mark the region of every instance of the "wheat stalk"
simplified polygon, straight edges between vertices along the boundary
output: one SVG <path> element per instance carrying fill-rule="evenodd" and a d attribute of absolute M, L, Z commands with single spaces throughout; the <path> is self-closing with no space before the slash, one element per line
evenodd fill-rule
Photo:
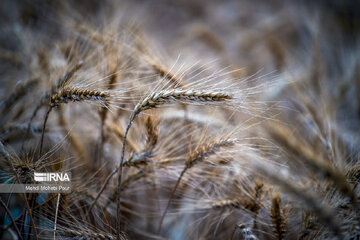
<path fill-rule="evenodd" d="M 20 231 L 17 226 L 14 218 L 13 217 L 11 212 L 7 206 L 0 197 L 0 203 L 3 207 L 8 215 L 15 230 L 18 236 L 21 240 L 23 239 Z"/>

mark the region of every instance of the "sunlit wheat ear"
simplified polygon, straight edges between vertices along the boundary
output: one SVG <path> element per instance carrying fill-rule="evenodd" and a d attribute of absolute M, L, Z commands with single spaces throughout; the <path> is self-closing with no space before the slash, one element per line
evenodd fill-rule
<path fill-rule="evenodd" d="M 160 233 L 162 228 L 162 225 L 166 215 L 171 203 L 171 201 L 182 178 L 187 170 L 191 168 L 197 163 L 204 160 L 205 159 L 209 156 L 213 154 L 214 154 L 220 150 L 220 148 L 229 147 L 231 147 L 239 140 L 230 138 L 226 138 L 224 139 L 220 139 L 214 142 L 210 143 L 206 143 L 198 148 L 195 152 L 188 156 L 188 157 L 185 162 L 185 166 L 180 175 L 170 195 L 167 205 L 161 218 L 158 230 L 158 233 Z"/>
<path fill-rule="evenodd" d="M 285 238 L 285 232 L 286 234 L 285 228 L 286 224 L 286 220 L 285 218 L 283 209 L 281 205 L 281 200 L 280 195 L 276 195 L 276 196 L 272 198 L 271 213 L 272 214 L 270 214 L 273 226 L 274 232 L 278 240 L 281 240 Z"/>
<path fill-rule="evenodd" d="M 138 104 L 136 106 L 133 113 L 133 119 L 142 112 L 148 109 L 155 108 L 161 105 L 168 104 L 176 102 L 195 103 L 212 104 L 210 103 L 223 102 L 233 98 L 231 94 L 226 92 L 206 91 L 189 90 L 175 89 L 170 90 L 162 90 L 158 92 L 154 92 Z"/>

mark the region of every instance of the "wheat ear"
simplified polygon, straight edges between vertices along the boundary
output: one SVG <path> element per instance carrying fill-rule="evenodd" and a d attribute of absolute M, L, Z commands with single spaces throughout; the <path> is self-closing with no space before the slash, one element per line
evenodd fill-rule
<path fill-rule="evenodd" d="M 58 107 L 61 103 L 66 103 L 70 101 L 76 102 L 89 100 L 87 101 L 105 101 L 110 95 L 108 92 L 102 91 L 91 90 L 78 88 L 64 88 L 52 95 L 50 99 L 50 104 L 44 120 L 43 125 L 40 146 L 40 156 L 42 152 L 42 151 L 44 135 L 48 118 L 51 112 L 54 107 Z"/>
<path fill-rule="evenodd" d="M 205 103 L 216 102 L 220 102 L 231 99 L 233 98 L 231 94 L 223 92 L 207 91 L 186 90 L 178 89 L 174 89 L 170 90 L 164 90 L 157 92 L 153 93 L 147 97 L 135 107 L 133 115 L 136 116 L 142 112 L 148 109 L 155 108 L 160 105 L 172 103 L 177 101 L 192 102 L 201 102 Z"/>
<path fill-rule="evenodd" d="M 201 146 L 192 154 L 186 159 L 184 168 L 180 174 L 178 179 L 170 195 L 167 205 L 161 218 L 158 230 L 158 233 L 160 233 L 164 219 L 168 210 L 173 197 L 177 188 L 178 187 L 181 180 L 186 171 L 194 166 L 198 162 L 203 160 L 210 155 L 215 154 L 220 148 L 225 147 L 233 146 L 237 140 L 238 139 L 233 139 L 227 138 L 229 139 L 221 139 L 212 143 L 207 143 L 202 146 Z"/>
<path fill-rule="evenodd" d="M 272 199 L 271 214 L 270 214 L 274 229 L 274 232 L 278 240 L 281 240 L 285 238 L 285 229 L 286 221 L 282 213 L 283 212 L 281 206 L 281 199 L 279 195 L 278 195 L 273 198 Z"/>

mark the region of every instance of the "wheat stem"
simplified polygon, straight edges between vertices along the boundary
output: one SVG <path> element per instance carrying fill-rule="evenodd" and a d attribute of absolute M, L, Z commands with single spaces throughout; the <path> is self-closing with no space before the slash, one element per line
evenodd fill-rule
<path fill-rule="evenodd" d="M 6 204 L 5 204 L 1 198 L 0 199 L 0 203 L 3 207 L 7 213 L 12 223 L 12 224 L 14 227 L 17 234 L 20 239 L 23 239 L 21 235 L 20 230 L 19 230 L 13 217 L 11 212 L 8 208 Z"/>
<path fill-rule="evenodd" d="M 53 239 L 56 240 L 56 235 L 57 223 L 58 211 L 60 199 L 60 195 L 62 194 L 58 193 L 56 207 L 55 217 L 54 224 L 54 232 Z"/>

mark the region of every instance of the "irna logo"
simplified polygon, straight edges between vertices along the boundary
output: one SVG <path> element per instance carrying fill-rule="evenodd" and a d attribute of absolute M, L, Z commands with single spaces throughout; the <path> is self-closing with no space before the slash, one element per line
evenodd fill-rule
<path fill-rule="evenodd" d="M 34 172 L 34 180 L 38 182 L 69 182 L 70 180 L 70 175 L 71 174 L 62 172 L 56 173 L 42 173 Z"/>

